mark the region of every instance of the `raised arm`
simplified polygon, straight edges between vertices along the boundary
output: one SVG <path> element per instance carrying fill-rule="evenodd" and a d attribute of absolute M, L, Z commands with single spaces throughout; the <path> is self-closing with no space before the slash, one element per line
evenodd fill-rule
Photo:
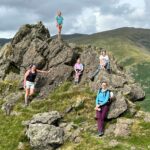
<path fill-rule="evenodd" d="M 37 70 L 39 69 L 35 70 L 39 73 L 49 73 L 50 71 L 49 69 L 49 71 Z"/>

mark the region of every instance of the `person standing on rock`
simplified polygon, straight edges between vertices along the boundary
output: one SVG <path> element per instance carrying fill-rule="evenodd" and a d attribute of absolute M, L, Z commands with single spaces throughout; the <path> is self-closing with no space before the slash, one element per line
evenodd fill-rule
<path fill-rule="evenodd" d="M 101 88 L 98 91 L 96 99 L 96 106 L 95 108 L 96 112 L 96 116 L 98 128 L 98 132 L 99 136 L 102 136 L 104 133 L 104 121 L 108 113 L 111 100 L 113 97 L 113 93 L 108 89 L 108 85 L 107 82 L 103 81 L 105 82 L 102 82 Z"/>
<path fill-rule="evenodd" d="M 61 37 L 61 33 L 63 21 L 65 19 L 63 19 L 61 11 L 58 11 L 57 13 L 56 20 L 56 24 L 58 31 L 58 39 L 62 38 Z"/>
<path fill-rule="evenodd" d="M 38 70 L 36 66 L 37 65 L 31 65 L 30 69 L 26 71 L 26 72 L 24 76 L 24 88 L 26 92 L 25 95 L 25 106 L 28 106 L 29 104 L 29 97 L 33 95 L 35 91 L 35 80 L 38 72 L 39 73 L 48 73 L 51 71 L 46 71 Z"/>
<path fill-rule="evenodd" d="M 90 77 L 91 80 L 93 81 L 95 77 L 100 71 L 101 69 L 106 70 L 109 72 L 110 70 L 110 62 L 109 57 L 106 52 L 106 50 L 102 50 L 100 55 L 99 58 L 99 65 L 97 69 Z"/>
<path fill-rule="evenodd" d="M 83 71 L 83 65 L 80 60 L 80 58 L 78 58 L 75 65 L 74 64 L 74 68 L 75 74 L 74 79 L 75 85 L 77 82 L 78 84 Z"/>

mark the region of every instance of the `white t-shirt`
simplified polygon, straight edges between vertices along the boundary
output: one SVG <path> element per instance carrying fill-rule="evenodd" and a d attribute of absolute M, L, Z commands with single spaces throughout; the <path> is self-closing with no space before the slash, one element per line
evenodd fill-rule
<path fill-rule="evenodd" d="M 101 59 L 104 63 L 108 63 L 109 62 L 109 58 L 108 55 L 102 56 L 104 55 L 100 55 L 99 59 L 101 62 Z"/>

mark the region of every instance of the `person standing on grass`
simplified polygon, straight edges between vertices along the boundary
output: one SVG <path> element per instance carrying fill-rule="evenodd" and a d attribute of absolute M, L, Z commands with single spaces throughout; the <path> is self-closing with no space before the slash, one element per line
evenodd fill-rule
<path fill-rule="evenodd" d="M 104 121 L 107 116 L 109 109 L 109 105 L 110 107 L 111 100 L 113 97 L 113 93 L 108 89 L 108 85 L 107 82 L 103 81 L 101 85 L 101 87 L 98 91 L 96 99 L 96 106 L 95 108 L 96 112 L 96 116 L 98 128 L 98 132 L 99 136 L 102 136 L 104 133 Z"/>
<path fill-rule="evenodd" d="M 33 95 L 35 91 L 35 80 L 38 73 L 48 73 L 51 71 L 46 71 L 38 70 L 36 66 L 37 65 L 31 65 L 30 69 L 26 71 L 25 75 L 24 76 L 24 82 L 25 96 L 25 106 L 28 106 L 29 104 L 29 97 Z"/>
<path fill-rule="evenodd" d="M 61 11 L 59 11 L 57 12 L 56 21 L 56 26 L 58 30 L 58 39 L 61 38 L 61 33 L 63 21 L 65 19 L 63 19 Z"/>

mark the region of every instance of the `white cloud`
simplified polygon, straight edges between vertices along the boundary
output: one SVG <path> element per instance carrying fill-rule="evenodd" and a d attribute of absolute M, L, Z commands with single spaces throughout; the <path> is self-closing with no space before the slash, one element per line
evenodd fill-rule
<path fill-rule="evenodd" d="M 48 27 L 52 35 L 57 33 L 55 22 L 55 14 L 57 9 L 61 9 L 63 13 L 64 18 L 63 33 L 67 34 L 78 33 L 86 33 L 88 34 L 121 27 L 125 26 L 142 27 L 150 28 L 150 20 L 149 18 L 150 12 L 149 8 L 150 4 L 150 0 L 107 0 L 103 1 L 99 0 L 79 0 L 81 1 L 61 0 L 27 0 L 23 1 L 19 0 L 0 0 L 0 21 L 1 19 L 0 28 L 0 37 L 12 37 L 13 35 L 18 29 L 21 25 L 29 23 L 30 24 L 36 23 L 40 20 Z"/>
<path fill-rule="evenodd" d="M 3 31 L 5 32 L 0 32 L 0 38 L 10 38 L 14 36 L 15 35 L 15 31 Z"/>

